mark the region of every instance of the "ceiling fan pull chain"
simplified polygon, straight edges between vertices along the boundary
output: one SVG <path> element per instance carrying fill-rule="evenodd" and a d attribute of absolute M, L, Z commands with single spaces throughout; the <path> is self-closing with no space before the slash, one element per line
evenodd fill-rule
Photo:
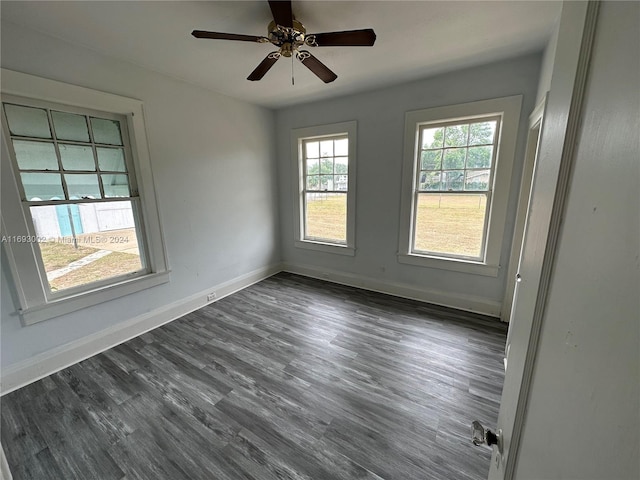
<path fill-rule="evenodd" d="M 294 55 L 291 56 L 292 64 L 291 62 L 292 78 L 292 87 L 295 84 L 294 79 Z"/>

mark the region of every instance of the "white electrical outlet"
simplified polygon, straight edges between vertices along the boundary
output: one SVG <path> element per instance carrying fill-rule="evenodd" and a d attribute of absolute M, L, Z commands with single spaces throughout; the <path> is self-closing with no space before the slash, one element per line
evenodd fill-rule
<path fill-rule="evenodd" d="M 214 292 L 211 293 L 207 295 L 207 300 L 209 301 L 213 301 L 216 297 L 216 293 Z"/>

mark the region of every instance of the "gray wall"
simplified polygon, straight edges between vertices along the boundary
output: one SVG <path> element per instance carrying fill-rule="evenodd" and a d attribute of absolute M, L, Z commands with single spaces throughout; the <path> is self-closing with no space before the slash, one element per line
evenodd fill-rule
<path fill-rule="evenodd" d="M 600 10 L 576 156 L 543 324 L 515 478 L 524 480 L 535 479 L 627 480 L 640 478 L 640 411 L 640 300 L 640 221 L 638 213 L 640 202 L 640 116 L 640 63 L 636 48 L 640 43 L 640 4 L 636 2 L 601 2 Z"/>
<path fill-rule="evenodd" d="M 283 109 L 277 112 L 277 150 L 283 262 L 291 264 L 331 270 L 360 277 L 374 278 L 386 284 L 407 284 L 419 289 L 443 290 L 456 296 L 472 295 L 498 303 L 502 301 L 517 198 L 517 187 L 511 190 L 504 246 L 501 257 L 501 272 L 497 278 L 480 276 L 402 264 L 397 261 L 404 125 L 404 115 L 408 111 L 519 94 L 524 95 L 520 128 L 511 185 L 519 185 L 527 131 L 527 119 L 535 105 L 541 55 L 533 54 L 524 57 L 460 71 L 381 90 Z M 356 221 L 356 257 L 348 257 L 294 247 L 294 199 L 290 145 L 290 131 L 295 128 L 339 122 L 350 120 L 358 121 Z"/>
<path fill-rule="evenodd" d="M 1 358 L 2 368 L 174 302 L 254 270 L 280 262 L 279 250 L 274 147 L 273 112 L 214 93 L 37 33 L 2 22 L 1 67 L 143 100 L 152 166 L 170 266 L 172 270 L 170 283 L 28 327 L 21 326 L 11 299 L 11 286 L 4 256 L 2 277 Z"/>

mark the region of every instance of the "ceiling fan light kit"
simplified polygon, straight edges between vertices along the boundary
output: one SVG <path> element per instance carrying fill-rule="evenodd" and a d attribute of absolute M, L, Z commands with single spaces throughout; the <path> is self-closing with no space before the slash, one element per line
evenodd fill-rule
<path fill-rule="evenodd" d="M 372 29 L 367 29 L 311 34 L 307 35 L 304 25 L 293 18 L 291 1 L 274 1 L 270 0 L 269 3 L 274 20 L 270 22 L 267 28 L 268 37 L 237 34 L 232 34 L 199 30 L 193 30 L 192 35 L 197 38 L 230 40 L 263 43 L 270 43 L 276 46 L 280 50 L 269 53 L 247 78 L 251 81 L 256 81 L 262 78 L 281 56 L 296 58 L 324 82 L 329 83 L 336 79 L 337 75 L 321 62 L 307 50 L 299 50 L 304 45 L 311 47 L 336 46 L 373 46 L 377 37 Z"/>

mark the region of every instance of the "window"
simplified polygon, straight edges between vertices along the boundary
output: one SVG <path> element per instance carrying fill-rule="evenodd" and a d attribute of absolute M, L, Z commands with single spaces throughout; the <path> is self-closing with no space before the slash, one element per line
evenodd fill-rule
<path fill-rule="evenodd" d="M 491 191 L 490 187 L 495 165 L 496 139 L 500 117 L 490 117 L 461 122 L 421 125 L 419 129 L 419 148 L 417 154 L 417 174 L 414 198 L 414 223 L 412 252 L 482 260 L 484 252 L 484 241 Z"/>
<path fill-rule="evenodd" d="M 144 129 L 140 102 L 3 70 L 2 119 L 5 146 L 9 154 L 3 156 L 2 174 L 15 180 L 3 188 L 2 219 L 2 243 L 7 252 L 20 303 L 20 313 L 24 324 L 33 323 L 167 281 L 166 263 L 156 210 L 150 180 L 148 154 L 135 140 L 144 141 Z M 34 96 L 11 95 L 16 91 Z M 87 107 L 77 107 L 80 99 Z M 60 102 L 48 101 L 55 96 Z M 139 195 L 142 189 L 149 195 Z"/>
<path fill-rule="evenodd" d="M 15 171 L 19 172 L 17 183 L 25 210 L 29 210 L 34 242 L 44 269 L 49 295 L 68 289 L 84 290 L 94 283 L 122 275 L 132 275 L 143 273 L 147 262 L 141 252 L 145 251 L 141 230 L 141 221 L 137 190 L 126 131 L 126 117 L 56 105 L 50 108 L 32 106 L 34 102 L 5 97 L 7 101 L 3 102 L 3 113 L 9 133 L 9 145 Z"/>
<path fill-rule="evenodd" d="M 355 140 L 356 122 L 348 122 L 338 124 L 294 130 L 292 138 L 293 148 L 292 154 L 296 161 L 296 185 L 298 214 L 296 216 L 296 246 L 318 250 L 350 255 L 354 255 L 355 173 Z"/>
<path fill-rule="evenodd" d="M 405 162 L 403 175 L 404 193 L 402 208 L 402 229 L 400 235 L 400 262 L 494 276 L 498 272 L 515 144 L 521 100 L 519 96 L 447 107 L 443 107 L 407 113 L 406 122 Z"/>

